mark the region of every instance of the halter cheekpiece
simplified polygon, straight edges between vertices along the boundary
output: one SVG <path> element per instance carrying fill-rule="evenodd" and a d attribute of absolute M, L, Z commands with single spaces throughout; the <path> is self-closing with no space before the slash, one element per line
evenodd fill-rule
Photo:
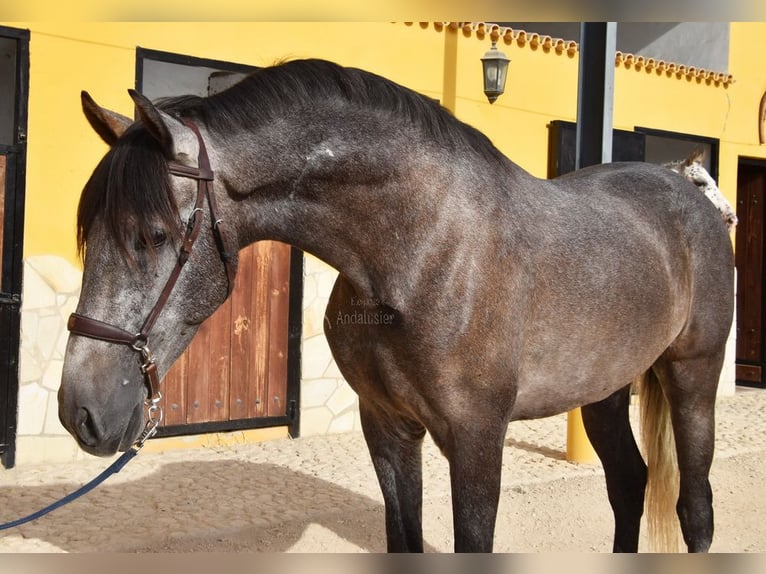
<path fill-rule="evenodd" d="M 204 140 L 196 124 L 187 118 L 180 118 L 182 122 L 195 133 L 199 144 L 198 167 L 188 166 L 172 160 L 167 162 L 169 173 L 175 176 L 197 180 L 197 192 L 195 204 L 188 221 L 175 266 L 157 300 L 138 333 L 134 334 L 119 327 L 75 313 L 71 314 L 68 321 L 68 330 L 73 334 L 111 343 L 126 345 L 138 354 L 141 362 L 140 367 L 148 393 L 147 400 L 149 420 L 139 440 L 143 442 L 155 433 L 162 419 L 162 410 L 158 403 L 161 399 L 160 382 L 154 357 L 148 346 L 149 333 L 164 307 L 190 254 L 201 229 L 203 204 L 207 201 L 211 219 L 211 228 L 228 278 L 228 295 L 233 289 L 236 270 L 232 262 L 234 254 L 223 228 L 223 221 L 219 216 L 213 189 L 214 174 L 211 168 Z"/>

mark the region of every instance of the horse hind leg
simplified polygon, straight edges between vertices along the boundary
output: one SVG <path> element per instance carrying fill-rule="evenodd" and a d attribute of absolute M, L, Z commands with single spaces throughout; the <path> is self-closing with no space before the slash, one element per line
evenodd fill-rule
<path fill-rule="evenodd" d="M 613 552 L 637 552 L 638 546 L 640 523 L 643 510 L 647 470 L 631 430 L 629 419 L 630 386 L 626 386 L 603 400 L 582 407 L 583 422 L 588 436 L 603 465 L 607 486 L 609 501 L 614 514 L 615 526 L 613 548 Z"/>
<path fill-rule="evenodd" d="M 384 499 L 385 507 L 387 544 L 387 552 L 423 552 L 422 521 L 422 443 L 426 428 L 418 422 L 369 405 L 360 396 L 360 418 L 364 434 Z"/>
<path fill-rule="evenodd" d="M 715 404 L 718 381 L 724 354 L 722 350 L 717 353 L 686 358 L 662 358 L 654 365 L 669 403 L 680 478 L 678 498 L 676 508 L 684 540 L 690 552 L 707 552 L 712 541 L 714 526 L 712 500 L 712 491 L 709 480 L 709 474 L 713 459 L 715 427 Z"/>

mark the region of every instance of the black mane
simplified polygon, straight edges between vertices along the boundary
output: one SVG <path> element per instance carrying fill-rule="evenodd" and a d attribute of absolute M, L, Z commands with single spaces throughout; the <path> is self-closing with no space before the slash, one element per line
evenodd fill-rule
<path fill-rule="evenodd" d="M 198 98 L 196 105 L 187 99 L 181 106 L 193 105 L 203 121 L 213 129 L 225 132 L 250 127 L 301 107 L 312 106 L 321 101 L 337 100 L 390 114 L 392 120 L 418 126 L 434 140 L 475 148 L 487 157 L 502 156 L 485 135 L 474 128 L 459 121 L 437 101 L 370 72 L 354 68 L 345 68 L 326 60 L 294 60 L 277 66 L 258 70 L 224 92 L 206 99 Z"/>
<path fill-rule="evenodd" d="M 308 59 L 291 61 L 278 65 L 257 70 L 227 90 L 210 97 L 184 96 L 164 99 L 158 102 L 158 107 L 166 111 L 198 120 L 214 131 L 221 133 L 230 133 L 254 127 L 269 120 L 304 107 L 314 107 L 322 101 L 338 101 L 390 114 L 392 120 L 420 127 L 433 140 L 474 150 L 488 158 L 505 159 L 485 135 L 474 128 L 458 120 L 437 101 L 370 72 L 354 68 L 347 68 L 325 60 Z"/>
<path fill-rule="evenodd" d="M 231 88 L 211 97 L 185 96 L 164 99 L 157 102 L 159 108 L 177 116 L 192 118 L 217 133 L 232 133 L 250 128 L 301 107 L 312 106 L 321 101 L 340 101 L 390 114 L 391 120 L 419 126 L 428 137 L 452 149 L 460 148 L 480 154 L 488 159 L 501 162 L 506 159 L 481 132 L 459 121 L 436 101 L 372 73 L 320 60 L 297 60 L 256 71 Z M 179 228 L 177 209 L 171 196 L 167 166 L 160 147 L 138 122 L 126 132 L 101 161 L 83 191 L 78 212 L 78 247 L 83 252 L 89 229 L 97 215 L 103 213 L 108 230 L 118 241 L 123 254 L 129 255 L 131 242 L 137 237 L 151 249 L 152 227 L 160 226 L 173 232 Z"/>

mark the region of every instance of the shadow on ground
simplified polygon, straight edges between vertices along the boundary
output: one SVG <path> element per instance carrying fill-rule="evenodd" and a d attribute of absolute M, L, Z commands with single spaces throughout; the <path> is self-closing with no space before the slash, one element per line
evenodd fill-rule
<path fill-rule="evenodd" d="M 377 501 L 318 478 L 275 465 L 229 460 L 221 461 L 168 463 L 141 479 L 104 484 L 84 497 L 32 523 L 0 533 L 0 536 L 18 535 L 38 539 L 67 552 L 140 551 L 259 551 L 280 552 L 288 550 L 300 539 L 307 527 L 317 525 L 329 530 L 348 543 L 349 552 L 359 548 L 372 552 L 386 552 L 383 506 Z M 31 487 L 0 487 L 0 522 L 25 516 L 76 489 L 80 484 L 57 484 Z"/>
<path fill-rule="evenodd" d="M 519 441 L 509 437 L 504 443 L 506 447 L 510 447 L 522 449 L 528 452 L 539 454 L 549 458 L 562 461 L 566 460 L 566 452 L 562 450 L 526 441 Z"/>

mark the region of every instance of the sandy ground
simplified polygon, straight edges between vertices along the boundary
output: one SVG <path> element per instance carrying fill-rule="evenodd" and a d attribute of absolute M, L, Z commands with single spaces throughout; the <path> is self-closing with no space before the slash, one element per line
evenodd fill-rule
<path fill-rule="evenodd" d="M 360 432 L 340 435 L 281 440 L 228 448 L 196 449 L 159 454 L 141 453 L 128 467 L 87 496 L 31 524 L 0 533 L 0 552 L 347 552 L 385 552 L 383 500 Z M 599 464 L 572 464 L 565 460 L 566 418 L 562 416 L 536 421 L 511 423 L 506 443 L 502 492 L 494 544 L 496 552 L 610 552 L 613 523 Z M 715 499 L 716 531 L 712 552 L 765 552 L 766 544 L 766 391 L 745 391 L 718 401 L 716 458 L 711 477 Z M 103 469 L 109 461 L 88 460 L 77 463 L 26 467 L 0 471 L 0 522 L 25 515 L 73 490 Z M 427 552 L 450 552 L 453 546 L 447 463 L 429 441 L 424 448 L 424 538 Z"/>

